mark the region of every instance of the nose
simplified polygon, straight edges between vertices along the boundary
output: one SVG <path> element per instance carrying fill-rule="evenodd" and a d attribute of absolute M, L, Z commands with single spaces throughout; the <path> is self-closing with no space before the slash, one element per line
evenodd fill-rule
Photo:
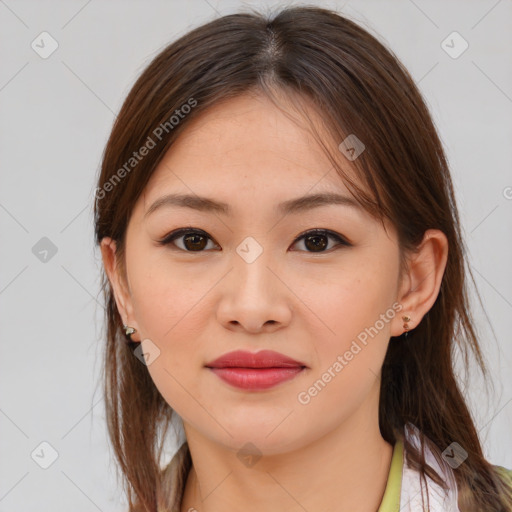
<path fill-rule="evenodd" d="M 264 251 L 253 261 L 246 259 L 235 252 L 233 259 L 233 268 L 223 280 L 220 290 L 222 295 L 218 305 L 217 316 L 220 323 L 227 329 L 245 331 L 249 333 L 272 332 L 280 329 L 290 323 L 292 311 L 291 303 L 293 295 L 287 286 L 277 264 L 270 256 L 270 251 Z"/>

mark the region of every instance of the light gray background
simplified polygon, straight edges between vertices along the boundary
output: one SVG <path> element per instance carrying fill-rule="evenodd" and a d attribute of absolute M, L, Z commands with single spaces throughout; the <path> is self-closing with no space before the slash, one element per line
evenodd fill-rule
<path fill-rule="evenodd" d="M 196 25 L 248 5 L 276 5 L 280 2 L 192 1 L 26 1 L 0 0 L 0 97 L 2 113 L 0 119 L 1 182 L 0 193 L 1 258 L 0 275 L 1 334 L 0 459 L 0 511 L 125 511 L 115 480 L 110 448 L 107 444 L 99 372 L 102 349 L 102 303 L 98 293 L 100 252 L 94 248 L 92 218 L 93 192 L 101 155 L 116 113 L 136 77 L 161 48 Z M 512 236 L 512 4 L 509 0 L 493 1 L 353 1 L 347 2 L 309 2 L 339 10 L 378 35 L 407 66 L 430 105 L 450 161 L 472 266 L 487 313 L 478 308 L 475 313 L 496 393 L 488 398 L 480 380 L 472 376 L 468 393 L 489 461 L 512 468 L 512 273 L 511 258 Z M 49 32 L 60 46 L 51 56 L 44 60 L 30 46 L 43 30 Z M 447 54 L 440 43 L 455 30 L 469 43 L 469 48 L 456 60 Z M 58 250 L 43 263 L 32 251 L 43 236 L 49 238 Z M 45 440 L 58 452 L 58 459 L 47 469 L 42 469 L 31 457 L 43 463 L 52 451 L 39 444 Z"/>

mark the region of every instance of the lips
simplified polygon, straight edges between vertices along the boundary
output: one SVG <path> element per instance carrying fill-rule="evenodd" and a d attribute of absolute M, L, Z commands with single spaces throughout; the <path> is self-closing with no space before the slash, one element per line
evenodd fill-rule
<path fill-rule="evenodd" d="M 286 368 L 305 367 L 305 364 L 277 352 L 268 350 L 265 350 L 255 353 L 244 351 L 238 351 L 230 352 L 209 363 L 205 364 L 208 368 L 213 368 Z"/>
<path fill-rule="evenodd" d="M 292 379 L 306 368 L 305 364 L 283 355 L 277 352 L 264 350 L 254 354 L 246 351 L 237 351 L 228 353 L 209 363 L 205 366 L 226 383 L 233 387 L 247 391 L 260 391 L 265 390 Z"/>

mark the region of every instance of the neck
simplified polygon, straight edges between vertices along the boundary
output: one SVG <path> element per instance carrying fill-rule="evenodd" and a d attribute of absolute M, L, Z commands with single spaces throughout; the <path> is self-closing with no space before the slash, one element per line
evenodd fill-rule
<path fill-rule="evenodd" d="M 292 451 L 271 455 L 263 455 L 254 465 L 247 467 L 240 463 L 236 452 L 203 436 L 186 423 L 185 428 L 193 464 L 187 480 L 181 508 L 182 512 L 193 510 L 204 512 L 218 512 L 227 510 L 262 511 L 313 512 L 331 510 L 358 512 L 376 512 L 382 500 L 389 472 L 393 447 L 382 438 L 378 426 L 378 418 L 364 418 L 365 411 L 352 415 L 350 419 L 325 435 Z"/>

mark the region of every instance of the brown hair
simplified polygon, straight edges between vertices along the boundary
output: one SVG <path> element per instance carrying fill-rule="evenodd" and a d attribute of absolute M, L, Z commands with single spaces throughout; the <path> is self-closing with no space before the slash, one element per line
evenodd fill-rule
<path fill-rule="evenodd" d="M 353 163 L 365 187 L 359 187 L 349 179 L 323 141 L 319 139 L 338 173 L 364 208 L 378 219 L 388 218 L 397 229 L 402 256 L 415 249 L 429 227 L 443 231 L 449 242 L 449 254 L 441 288 L 435 304 L 409 336 L 392 337 L 382 369 L 379 420 L 382 437 L 391 444 L 403 440 L 410 464 L 443 485 L 435 471 L 425 463 L 423 450 L 416 450 L 404 437 L 404 425 L 410 421 L 442 450 L 456 440 L 469 454 L 464 463 L 455 470 L 461 510 L 511 510 L 512 489 L 484 457 L 477 431 L 454 374 L 453 357 L 455 348 L 461 349 L 468 369 L 468 354 L 473 355 L 482 371 L 487 374 L 469 308 L 465 254 L 451 179 L 444 151 L 427 108 L 410 75 L 390 50 L 357 24 L 332 11 L 315 7 L 292 7 L 268 17 L 254 12 L 224 16 L 194 29 L 162 50 L 141 74 L 122 105 L 105 149 L 95 204 L 95 235 L 98 245 L 105 236 L 117 241 L 117 261 L 124 274 L 124 236 L 133 207 L 160 160 L 187 124 L 215 103 L 252 91 L 262 91 L 275 101 L 277 92 L 300 102 L 301 97 L 312 101 L 335 140 L 341 142 L 348 134 L 356 134 L 367 148 Z M 108 278 L 102 272 L 102 288 L 106 302 L 106 344 L 104 366 L 104 392 L 109 435 L 124 478 L 130 509 L 135 511 L 134 496 L 141 510 L 152 511 L 172 509 L 160 464 L 162 449 L 173 411 L 158 392 L 145 366 L 135 357 L 126 339 Z M 144 145 L 160 126 L 158 145 L 127 168 L 134 151 Z M 182 105 L 195 105 L 171 127 L 168 120 Z"/>

